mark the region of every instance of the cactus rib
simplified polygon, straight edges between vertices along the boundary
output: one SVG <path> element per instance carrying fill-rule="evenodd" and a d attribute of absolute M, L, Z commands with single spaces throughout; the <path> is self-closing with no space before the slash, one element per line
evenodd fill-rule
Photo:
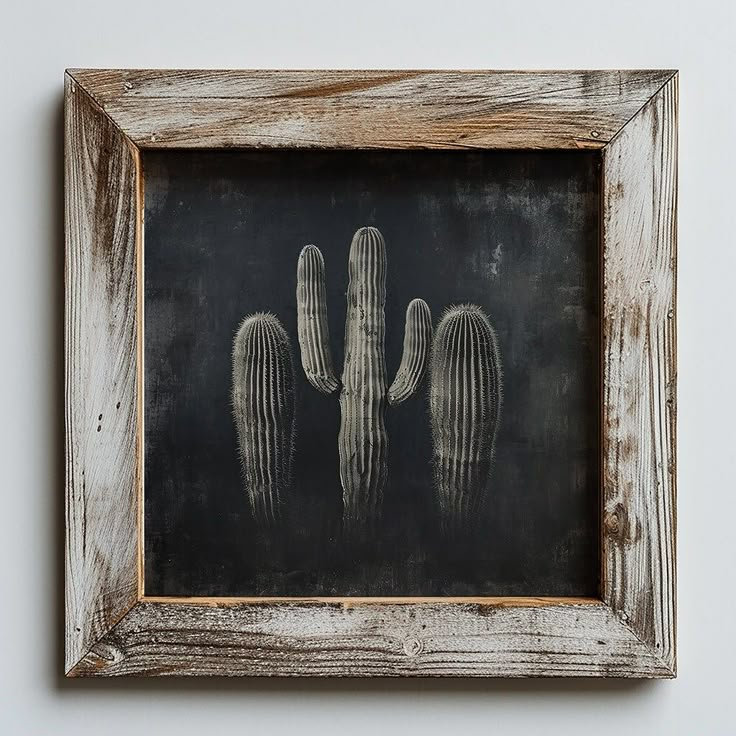
<path fill-rule="evenodd" d="M 447 310 L 438 326 L 432 352 L 430 372 L 430 401 L 435 485 L 444 529 L 452 533 L 460 533 L 471 525 L 484 500 L 491 469 L 502 401 L 501 388 L 501 368 L 496 336 L 489 320 L 480 308 L 474 305 L 461 305 Z"/>
<path fill-rule="evenodd" d="M 232 400 L 244 479 L 254 517 L 259 524 L 266 527 L 280 522 L 282 494 L 290 484 L 294 428 L 293 369 L 288 335 L 278 319 L 268 313 L 257 313 L 244 318 L 234 340 Z"/>
<path fill-rule="evenodd" d="M 413 299 L 407 307 L 403 353 L 401 362 L 395 378 L 388 392 L 388 398 L 389 404 L 394 405 L 400 404 L 414 393 L 421 382 L 426 370 L 429 350 L 432 338 L 432 326 L 430 309 L 425 301 L 421 299 Z"/>
<path fill-rule="evenodd" d="M 299 256 L 297 270 L 297 311 L 298 333 L 302 364 L 307 380 L 319 391 L 326 394 L 334 392 L 339 385 L 334 371 L 329 342 L 329 333 L 327 316 L 324 259 L 319 249 L 313 245 L 306 245 Z"/>

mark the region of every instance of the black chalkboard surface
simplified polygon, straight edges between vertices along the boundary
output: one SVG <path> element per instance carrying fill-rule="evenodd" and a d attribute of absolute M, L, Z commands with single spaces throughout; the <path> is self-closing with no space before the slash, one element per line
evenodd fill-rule
<path fill-rule="evenodd" d="M 145 592 L 149 595 L 210 596 L 594 596 L 599 588 L 599 156 L 590 152 L 478 152 L 149 151 L 144 154 L 145 188 L 144 262 Z M 413 397 L 387 410 L 388 464 L 381 520 L 371 541 L 353 545 L 341 532 L 342 500 L 338 452 L 340 410 L 337 393 L 327 397 L 310 387 L 302 371 L 297 336 L 296 270 L 299 254 L 305 244 L 316 244 L 324 256 L 331 348 L 338 376 L 343 363 L 349 249 L 354 232 L 363 225 L 380 229 L 386 244 L 385 358 L 390 383 L 401 361 L 406 307 L 417 296 L 429 304 L 435 327 L 447 306 L 468 303 L 479 306 L 494 327 L 503 371 L 503 401 L 486 499 L 467 535 L 444 536 L 437 525 L 427 378 Z M 284 500 L 285 522 L 275 531 L 255 524 L 244 485 L 231 399 L 233 339 L 244 316 L 262 311 L 276 314 L 289 336 L 293 360 L 295 435 L 292 484 Z"/>

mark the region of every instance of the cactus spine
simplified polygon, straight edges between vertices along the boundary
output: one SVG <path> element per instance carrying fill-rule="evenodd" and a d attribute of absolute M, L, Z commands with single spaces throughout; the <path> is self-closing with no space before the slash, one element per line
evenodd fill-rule
<path fill-rule="evenodd" d="M 495 442 L 502 400 L 502 374 L 496 336 L 489 320 L 480 308 L 474 305 L 462 305 L 447 309 L 438 326 L 432 350 L 430 372 L 430 402 L 435 486 L 444 530 L 451 534 L 463 533 L 471 526 L 484 500 L 493 459 Z"/>
<path fill-rule="evenodd" d="M 280 521 L 282 496 L 290 482 L 294 428 L 293 368 L 288 335 L 279 320 L 271 314 L 257 313 L 246 318 L 242 323 L 234 340 L 232 400 L 244 479 L 254 517 L 261 527 L 273 526 Z"/>
<path fill-rule="evenodd" d="M 362 526 L 369 534 L 378 517 L 387 473 L 388 441 L 384 417 L 387 403 L 398 404 L 416 391 L 424 372 L 430 347 L 432 330 L 429 306 L 418 298 L 408 306 L 403 357 L 399 371 L 391 389 L 387 390 L 385 350 L 386 248 L 383 236 L 377 228 L 363 227 L 355 233 L 350 248 L 348 266 L 349 276 L 340 400 L 341 420 L 338 442 L 344 507 L 343 520 L 349 535 Z M 297 272 L 298 327 L 303 368 L 310 383 L 324 393 L 331 393 L 338 385 L 333 373 L 328 338 L 323 257 L 315 246 L 307 245 L 299 257 Z"/>

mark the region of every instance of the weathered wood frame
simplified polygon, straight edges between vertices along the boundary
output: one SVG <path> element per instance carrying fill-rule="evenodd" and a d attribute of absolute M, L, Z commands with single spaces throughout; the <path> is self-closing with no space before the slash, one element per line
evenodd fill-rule
<path fill-rule="evenodd" d="M 517 72 L 304 71 L 300 72 L 69 70 L 65 76 L 66 276 L 66 666 L 66 675 L 390 675 L 675 677 L 675 325 L 677 73 L 669 71 Z M 143 229 L 141 148 L 443 148 L 594 149 L 602 150 L 602 582 L 600 599 L 152 599 L 142 589 L 141 258 Z"/>

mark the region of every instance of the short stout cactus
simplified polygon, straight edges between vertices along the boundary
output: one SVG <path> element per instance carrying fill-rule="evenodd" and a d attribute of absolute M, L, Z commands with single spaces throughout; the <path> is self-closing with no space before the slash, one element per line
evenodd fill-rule
<path fill-rule="evenodd" d="M 232 400 L 244 480 L 254 517 L 259 526 L 266 528 L 276 525 L 281 521 L 283 496 L 290 483 L 294 433 L 294 416 L 293 369 L 289 338 L 283 326 L 275 316 L 265 313 L 257 313 L 245 318 L 235 337 L 233 351 Z"/>
<path fill-rule="evenodd" d="M 430 401 L 434 478 L 442 525 L 445 532 L 453 536 L 469 531 L 484 500 L 491 470 L 502 401 L 502 373 L 496 336 L 488 318 L 477 305 L 460 305 L 448 309 L 438 324 L 432 350 L 430 370 Z"/>
<path fill-rule="evenodd" d="M 303 370 L 309 383 L 324 394 L 331 394 L 340 386 L 341 421 L 338 442 L 344 507 L 343 520 L 347 535 L 372 532 L 379 515 L 387 473 L 388 440 L 385 425 L 386 404 L 399 404 L 416 391 L 426 370 L 432 337 L 431 315 L 428 305 L 421 299 L 414 299 L 407 308 L 403 357 L 394 382 L 387 388 L 385 353 L 386 247 L 383 236 L 376 228 L 364 227 L 355 232 L 350 249 L 348 266 L 349 274 L 342 377 L 339 382 L 334 371 L 329 343 L 323 255 L 315 245 L 307 245 L 299 255 L 297 271 L 297 304 L 298 332 Z"/>

